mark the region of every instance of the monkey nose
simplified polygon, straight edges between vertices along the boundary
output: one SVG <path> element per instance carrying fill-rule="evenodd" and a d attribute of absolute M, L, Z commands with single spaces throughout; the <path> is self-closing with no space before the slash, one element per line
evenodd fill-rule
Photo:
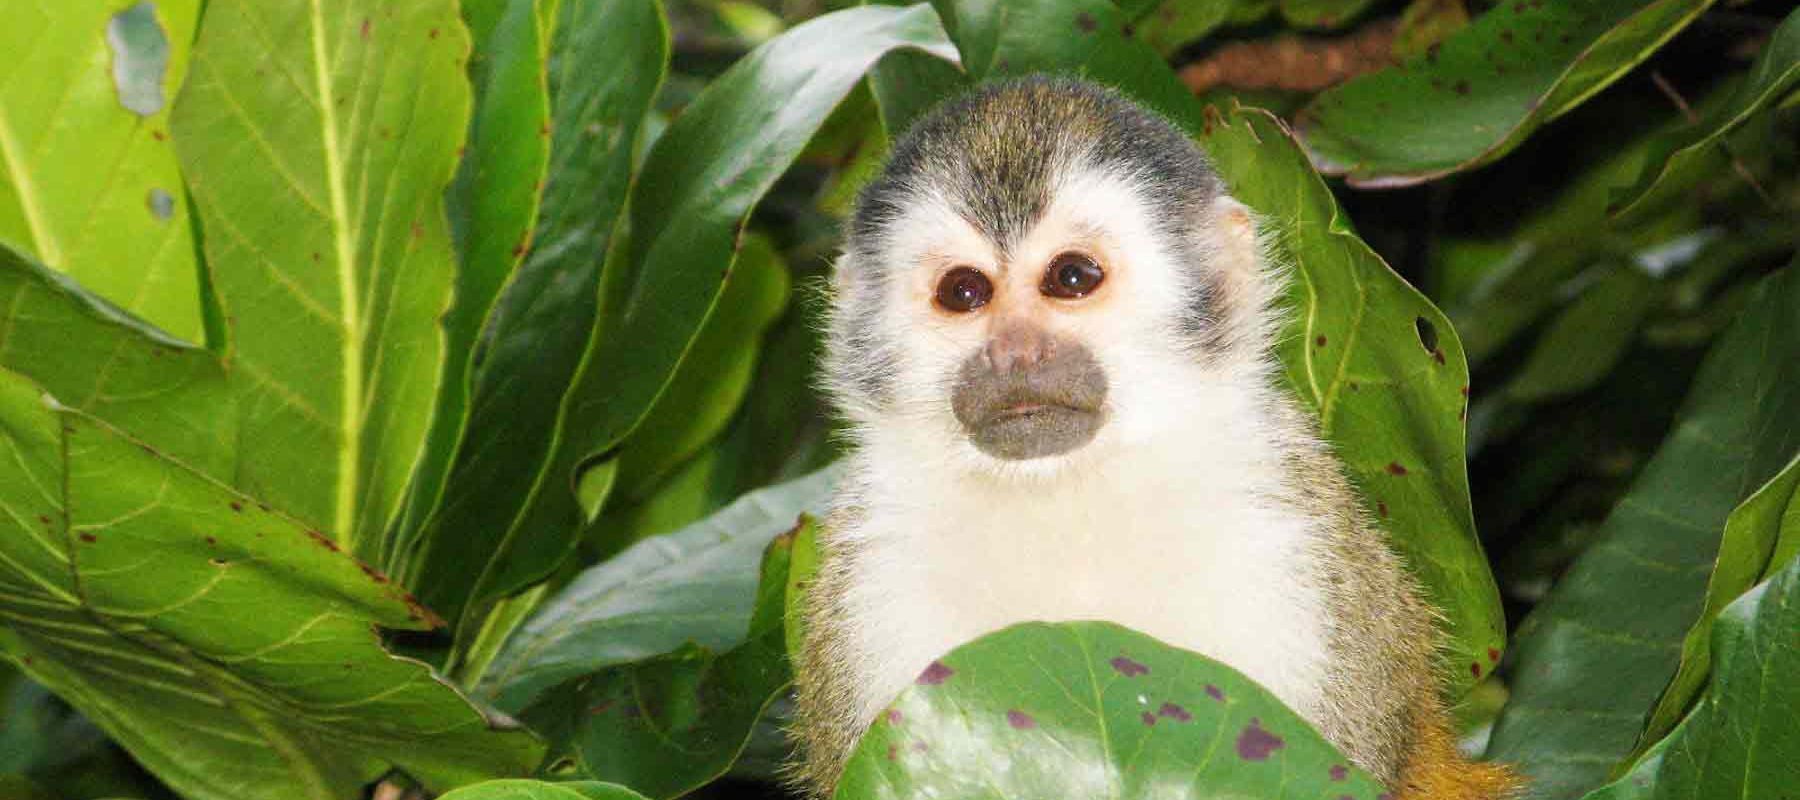
<path fill-rule="evenodd" d="M 996 373 L 1002 374 L 1036 367 L 1051 356 L 1053 348 L 1053 339 L 1034 326 L 1009 326 L 996 332 L 985 346 L 984 355 L 989 367 Z"/>

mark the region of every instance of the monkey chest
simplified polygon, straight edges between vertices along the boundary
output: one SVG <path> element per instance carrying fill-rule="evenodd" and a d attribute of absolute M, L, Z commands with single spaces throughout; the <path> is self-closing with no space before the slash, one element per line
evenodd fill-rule
<path fill-rule="evenodd" d="M 1306 579 L 1304 532 L 1295 522 L 1247 510 L 1213 509 L 1209 516 L 1111 514 L 1095 520 L 1046 508 L 1042 514 L 1014 513 L 1006 522 L 970 514 L 959 527 L 912 527 L 910 534 L 874 538 L 873 556 L 859 559 L 851 606 L 868 692 L 864 711 L 869 718 L 937 656 L 972 638 L 1024 621 L 1107 620 L 1223 661 L 1250 676 L 1298 709 L 1312 708 L 1321 697 L 1327 629 L 1320 595 Z"/>

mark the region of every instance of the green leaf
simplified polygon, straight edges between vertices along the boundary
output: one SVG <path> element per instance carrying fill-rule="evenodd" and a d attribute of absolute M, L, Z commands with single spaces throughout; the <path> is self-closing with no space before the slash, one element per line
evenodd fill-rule
<path fill-rule="evenodd" d="M 457 535 L 438 537 L 434 548 L 449 540 L 482 556 L 497 553 L 471 594 L 477 606 L 540 580 L 566 558 L 582 520 L 572 485 L 581 466 L 607 457 L 634 430 L 668 384 L 713 307 L 733 261 L 737 239 L 755 205 L 793 161 L 829 113 L 882 54 L 898 48 L 943 49 L 942 34 L 929 7 L 896 8 L 873 6 L 834 12 L 793 28 L 737 62 L 690 104 L 657 141 L 640 172 L 657 179 L 637 181 L 632 193 L 630 246 L 606 285 L 620 287 L 617 306 L 608 306 L 563 410 L 559 438 L 526 506 L 503 527 L 459 526 Z M 478 483 L 466 502 L 491 508 L 492 483 Z M 480 531 L 507 530 L 498 548 Z"/>
<path fill-rule="evenodd" d="M 744 642 L 759 590 L 754 566 L 774 537 L 793 528 L 802 513 L 820 514 L 837 473 L 826 469 L 798 480 L 752 492 L 715 514 L 680 531 L 648 539 L 583 572 L 509 641 L 477 689 L 508 711 L 524 708 L 551 686 L 610 667 L 640 661 L 676 651 L 686 642 L 720 653 Z"/>
<path fill-rule="evenodd" d="M 1800 80 L 1800 10 L 1787 16 L 1761 51 L 1746 78 L 1723 104 L 1713 109 L 1708 118 L 1698 124 L 1671 134 L 1660 142 L 1635 185 L 1616 193 L 1612 200 L 1612 213 L 1619 217 L 1631 216 L 1651 199 L 1679 191 L 1678 182 L 1669 178 L 1709 164 L 1717 151 L 1725 146 L 1727 135 L 1751 118 L 1781 100 Z"/>
<path fill-rule="evenodd" d="M 495 0 L 486 4 L 464 5 L 466 18 L 498 11 L 498 18 L 470 28 L 475 43 L 468 70 L 475 97 L 465 150 L 446 200 L 458 259 L 453 300 L 444 320 L 446 362 L 425 451 L 409 488 L 400 528 L 386 539 L 382 562 L 393 567 L 399 553 L 408 549 L 438 501 L 454 450 L 465 424 L 477 341 L 502 287 L 520 263 L 537 215 L 551 150 L 550 105 L 546 74 L 550 32 L 539 25 L 536 0 Z M 637 80 L 647 94 L 655 90 L 649 81 Z"/>
<path fill-rule="evenodd" d="M 1318 95 L 1300 114 L 1298 125 L 1310 157 L 1322 172 L 1345 175 L 1353 186 L 1399 186 L 1415 184 L 1489 163 L 1511 151 L 1537 128 L 1578 105 L 1636 66 L 1712 4 L 1713 0 L 1548 0 L 1499 3 L 1463 30 L 1400 65 L 1363 76 Z"/>
<path fill-rule="evenodd" d="M 1374 0 L 1281 0 L 1279 7 L 1282 17 L 1293 26 L 1305 28 L 1341 28 L 1353 21 L 1371 5 Z"/>
<path fill-rule="evenodd" d="M 542 752 L 531 736 L 477 710 L 424 665 L 384 653 L 373 625 L 417 629 L 428 626 L 429 614 L 386 578 L 349 556 L 322 534 L 159 455 L 92 417 L 57 404 L 32 384 L 0 372 L 0 444 L 8 453 L 0 479 L 0 506 L 6 510 L 0 553 L 0 650 L 24 672 L 68 700 L 178 792 L 194 798 L 344 798 L 394 763 L 436 789 L 485 777 L 523 774 Z"/>
<path fill-rule="evenodd" d="M 1468 25 L 1469 13 L 1463 0 L 1413 0 L 1401 15 L 1394 37 L 1392 52 L 1398 59 L 1423 54 L 1427 49 Z"/>
<path fill-rule="evenodd" d="M 1800 341 L 1790 334 L 1800 325 L 1800 270 L 1792 266 L 1758 284 L 1745 309 L 1709 352 L 1671 434 L 1605 522 L 1595 541 L 1516 631 L 1518 651 L 1511 698 L 1496 725 L 1488 751 L 1490 758 L 1517 763 L 1530 778 L 1529 797 L 1567 797 L 1594 787 L 1631 750 L 1647 714 L 1678 666 L 1682 637 L 1702 612 L 1708 574 L 1720 549 L 1720 532 L 1733 508 L 1788 464 L 1800 447 L 1800 427 L 1790 423 L 1800 412 Z"/>
<path fill-rule="evenodd" d="M 1766 582 L 1744 594 L 1725 609 L 1712 633 L 1713 684 L 1690 715 L 1624 778 L 1587 796 L 1589 800 L 1700 800 L 1704 798 L 1776 798 L 1800 784 L 1800 726 L 1794 725 L 1793 710 L 1800 706 L 1800 683 L 1792 679 L 1800 670 L 1800 584 L 1800 561 L 1791 561 Z"/>
<path fill-rule="evenodd" d="M 557 473 L 551 466 L 566 430 L 571 386 L 586 351 L 596 341 L 606 255 L 624 208 L 631 178 L 632 151 L 668 65 L 668 31 L 659 3 L 650 0 L 570 0 L 559 4 L 549 52 L 550 162 L 541 205 L 525 258 L 493 309 L 474 373 L 467 419 L 439 506 L 419 537 L 420 552 L 400 554 L 409 585 L 418 586 L 425 601 L 455 622 L 462 641 L 478 620 L 464 611 L 472 598 L 493 598 L 523 588 L 524 581 L 490 589 L 507 563 L 523 560 L 537 576 L 558 565 L 580 529 L 573 470 Z M 551 504 L 558 513 L 526 522 L 534 505 Z"/>
<path fill-rule="evenodd" d="M 786 306 L 790 286 L 785 262 L 766 235 L 746 233 L 720 295 L 717 308 L 707 319 L 669 384 L 637 429 L 622 444 L 619 458 L 620 484 L 615 488 L 621 501 L 641 500 L 656 485 L 723 431 L 747 395 L 761 354 L 765 334 Z"/>
<path fill-rule="evenodd" d="M 236 425 L 223 367 L 214 354 L 173 339 L 6 246 L 0 245 L 0 332 L 0 366 L 30 378 L 64 405 L 95 416 L 200 472 L 222 479 L 234 474 Z"/>
<path fill-rule="evenodd" d="M 440 796 L 439 800 L 642 800 L 643 796 L 623 786 L 597 782 L 551 783 L 533 780 L 510 779 L 485 782 L 464 787 Z"/>
<path fill-rule="evenodd" d="M 1242 13 L 1239 7 L 1266 7 L 1268 11 L 1274 9 L 1274 0 L 1238 0 L 1234 2 L 1218 2 L 1196 3 L 1186 0 L 1163 0 L 1154 9 L 1133 23 L 1134 36 L 1149 45 L 1158 53 L 1165 56 L 1172 55 L 1184 45 L 1200 39 L 1220 27 L 1232 23 L 1234 15 Z"/>
<path fill-rule="evenodd" d="M 1509 398 L 1531 403 L 1583 391 L 1601 381 L 1623 356 L 1662 293 L 1657 281 L 1634 265 L 1626 264 L 1616 267 L 1560 312 L 1538 339 L 1526 361 L 1505 388 Z"/>
<path fill-rule="evenodd" d="M 797 532 L 812 528 L 811 516 L 799 515 L 789 531 L 770 541 L 763 558 L 748 633 L 728 650 L 720 651 L 690 643 L 667 655 L 601 671 L 545 697 L 522 717 L 570 754 L 584 773 L 628 784 L 655 798 L 679 797 L 723 775 L 744 751 L 758 719 L 789 684 L 790 675 L 784 651 L 783 605 L 792 544 Z"/>
<path fill-rule="evenodd" d="M 1376 799 L 1385 789 L 1342 757 L 1311 726 L 1254 682 L 1224 664 L 1109 623 L 1020 624 L 962 645 L 931 665 L 873 724 L 856 748 L 837 787 L 836 798 L 895 797 L 993 798 L 1024 797 L 1204 798 L 1208 797 Z"/>
<path fill-rule="evenodd" d="M 1239 108 L 1226 113 L 1200 105 L 1148 46 L 1122 36 L 1112 5 L 1101 0 L 1007 4 L 1006 24 L 994 31 L 1001 15 L 971 0 L 953 5 L 980 9 L 959 23 L 963 34 L 1000 43 L 990 59 L 1013 70 L 1078 69 L 1158 110 L 1196 136 L 1234 196 L 1256 212 L 1273 247 L 1273 257 L 1293 270 L 1287 293 L 1290 321 L 1277 349 L 1291 388 L 1311 410 L 1371 509 L 1445 618 L 1452 698 L 1458 697 L 1492 666 L 1506 640 L 1499 596 L 1474 531 L 1467 486 L 1462 422 L 1468 373 L 1456 332 L 1445 317 L 1360 240 L 1284 125 L 1265 111 Z M 1070 41 L 1064 27 L 1085 17 L 1094 25 Z"/>
<path fill-rule="evenodd" d="M 1678 723 L 1704 685 L 1707 677 L 1714 623 L 1724 608 L 1759 581 L 1767 579 L 1787 561 L 1778 559 L 1778 542 L 1785 537 L 1800 540 L 1800 456 L 1733 510 L 1727 521 L 1706 591 L 1702 615 L 1686 633 L 1678 670 L 1658 701 L 1639 740 L 1639 753 L 1660 739 Z"/>
<path fill-rule="evenodd" d="M 79 280 L 90 290 L 188 342 L 202 342 L 199 267 L 183 184 L 169 140 L 168 100 L 183 83 L 200 0 L 91 0 L 14 5 L 0 34 L 0 52 L 8 54 L 0 68 L 0 240 Z"/>
<path fill-rule="evenodd" d="M 451 0 L 356 0 L 330 5 L 299 0 L 211 0 L 195 47 L 191 75 L 176 105 L 173 136 L 203 222 L 208 265 L 229 327 L 231 384 L 238 400 L 240 460 L 234 484 L 329 532 L 346 550 L 379 557 L 382 534 L 398 508 L 428 427 L 444 357 L 438 322 L 449 301 L 454 263 L 442 202 L 469 116 L 469 88 L 461 72 L 469 41 Z"/>

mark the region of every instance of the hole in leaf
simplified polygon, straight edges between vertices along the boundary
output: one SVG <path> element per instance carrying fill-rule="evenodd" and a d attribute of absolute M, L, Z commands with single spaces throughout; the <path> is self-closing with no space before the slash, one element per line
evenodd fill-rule
<path fill-rule="evenodd" d="M 1415 327 L 1420 342 L 1427 353 L 1434 353 L 1438 347 L 1438 335 L 1434 325 L 1428 320 L 1422 316 L 1415 319 Z"/>
<path fill-rule="evenodd" d="M 113 55 L 112 76 L 119 101 L 123 107 L 143 117 L 151 116 L 163 108 L 165 100 L 162 84 L 170 54 L 169 40 L 156 16 L 155 5 L 145 0 L 111 17 L 106 27 L 106 40 Z"/>

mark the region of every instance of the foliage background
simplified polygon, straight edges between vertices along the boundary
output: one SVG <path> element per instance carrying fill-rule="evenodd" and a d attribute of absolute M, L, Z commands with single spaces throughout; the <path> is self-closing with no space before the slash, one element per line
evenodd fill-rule
<path fill-rule="evenodd" d="M 1800 19 L 1785 2 L 1354 0 L 940 2 L 919 6 L 630 0 L 163 1 L 9 5 L 0 66 L 0 424 L 9 456 L 0 472 L 1 795 L 29 798 L 324 797 L 446 792 L 452 799 L 778 795 L 792 596 L 803 590 L 836 443 L 812 385 L 820 295 L 843 215 L 899 130 L 938 97 L 989 75 L 1070 69 L 1120 86 L 1193 132 L 1237 194 L 1275 228 L 1304 320 L 1280 345 L 1292 387 L 1314 409 L 1367 499 L 1445 610 L 1465 749 L 1521 764 L 1537 798 L 1762 796 L 1800 780 L 1800 733 L 1792 721 L 1800 510 L 1800 276 L 1792 266 L 1800 220 Z M 1097 745 L 1114 771 L 1262 797 L 1378 792 L 1284 709 L 1228 668 L 1101 625 L 1016 628 L 944 656 L 952 674 L 1018 676 L 916 688 L 896 701 L 909 727 L 876 725 L 852 766 L 846 790 L 1030 796 L 1064 784 L 1070 743 Z M 1016 765 L 1001 778 L 910 753 L 922 730 Z M 1068 687 L 1016 670 L 1021 652 L 1096 682 L 1091 712 L 1060 704 Z M 1161 707 L 1137 707 L 1139 667 L 1152 677 Z M 1133 658 L 1080 660 L 1096 641 Z"/>

